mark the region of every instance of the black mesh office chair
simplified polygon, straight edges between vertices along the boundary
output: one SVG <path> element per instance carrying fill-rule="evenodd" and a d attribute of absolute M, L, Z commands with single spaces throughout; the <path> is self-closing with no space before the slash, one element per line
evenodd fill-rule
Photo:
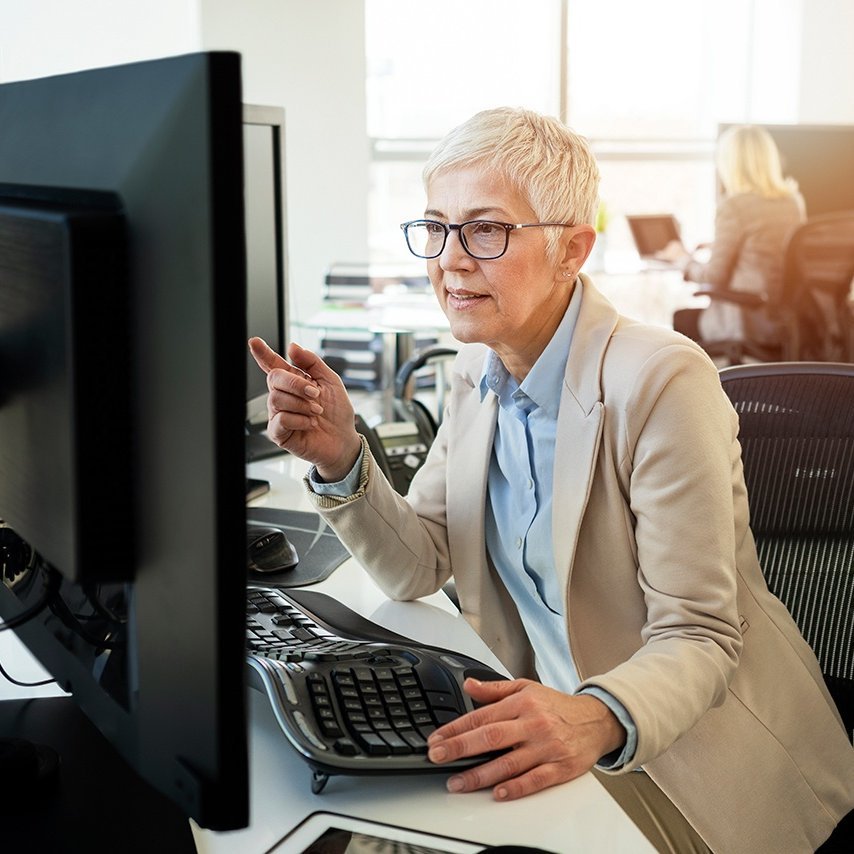
<path fill-rule="evenodd" d="M 750 504 L 751 524 L 763 570 L 770 589 L 786 605 L 816 655 L 850 737 L 854 734 L 854 364 L 804 362 L 733 366 L 719 371 L 723 387 L 739 415 L 744 470 Z"/>
<path fill-rule="evenodd" d="M 787 242 L 780 285 L 762 294 L 716 289 L 701 289 L 714 301 L 722 301 L 740 306 L 745 329 L 744 338 L 737 340 L 702 343 L 710 355 L 724 358 L 731 364 L 740 364 L 746 356 L 763 361 L 792 360 L 854 361 L 854 319 L 849 298 L 854 277 L 854 210 L 813 217 L 793 231 Z M 755 331 L 761 328 L 768 332 L 769 321 L 774 331 L 771 337 L 759 338 Z"/>

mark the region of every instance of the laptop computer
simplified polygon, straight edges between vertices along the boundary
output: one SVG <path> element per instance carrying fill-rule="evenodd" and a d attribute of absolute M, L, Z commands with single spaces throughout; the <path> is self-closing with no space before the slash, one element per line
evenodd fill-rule
<path fill-rule="evenodd" d="M 681 239 L 679 225 L 675 217 L 669 214 L 626 215 L 626 217 L 638 252 L 642 260 L 659 265 L 669 265 L 669 262 L 658 257 L 657 254 L 671 243 L 675 242 L 679 244 L 687 254 Z"/>

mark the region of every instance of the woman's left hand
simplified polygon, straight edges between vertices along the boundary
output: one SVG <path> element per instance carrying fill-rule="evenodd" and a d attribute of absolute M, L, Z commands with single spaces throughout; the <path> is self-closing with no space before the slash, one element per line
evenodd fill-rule
<path fill-rule="evenodd" d="M 513 800 L 575 778 L 590 770 L 599 759 L 625 743 L 625 730 L 607 706 L 591 694 L 568 695 L 527 679 L 482 682 L 467 678 L 464 688 L 475 701 L 485 705 L 437 729 L 428 739 L 428 759 L 439 764 L 470 756 L 504 750 L 502 755 L 454 775 L 447 781 L 450 792 L 466 792 L 491 787 L 496 800 Z"/>

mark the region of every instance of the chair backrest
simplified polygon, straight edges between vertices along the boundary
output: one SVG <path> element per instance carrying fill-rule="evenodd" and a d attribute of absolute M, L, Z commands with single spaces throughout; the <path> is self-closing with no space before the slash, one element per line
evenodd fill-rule
<path fill-rule="evenodd" d="M 413 420 L 425 434 L 434 437 L 443 419 L 446 395 L 450 385 L 450 370 L 458 351 L 455 347 L 433 346 L 419 349 L 399 369 L 396 375 L 394 386 L 394 397 L 395 409 L 402 420 Z M 428 375 L 424 377 L 425 382 L 419 385 L 418 376 L 426 370 Z M 421 400 L 414 397 L 418 388 L 424 389 Z"/>
<path fill-rule="evenodd" d="M 739 433 L 753 529 L 760 560 L 769 588 L 786 605 L 818 659 L 829 688 L 844 720 L 850 737 L 854 729 L 854 364 L 797 362 L 734 366 L 720 370 L 721 383 L 741 419 Z"/>
<path fill-rule="evenodd" d="M 788 242 L 785 256 L 781 298 L 783 304 L 796 318 L 800 338 L 797 358 L 812 358 L 824 360 L 851 360 L 854 356 L 850 351 L 851 316 L 848 300 L 854 274 L 854 210 L 813 217 L 793 231 Z"/>

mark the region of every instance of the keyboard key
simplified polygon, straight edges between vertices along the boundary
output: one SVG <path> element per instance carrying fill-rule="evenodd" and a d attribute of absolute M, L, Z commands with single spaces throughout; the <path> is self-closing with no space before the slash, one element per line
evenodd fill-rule
<path fill-rule="evenodd" d="M 411 701 L 423 701 L 425 698 L 422 692 L 419 688 L 407 688 L 402 691 L 403 700 L 408 703 Z"/>
<path fill-rule="evenodd" d="M 306 652 L 304 660 L 309 661 L 317 661 L 322 662 L 335 661 L 339 660 L 339 655 L 334 652 L 326 651 L 314 651 L 312 652 Z"/>
<path fill-rule="evenodd" d="M 393 755 L 399 755 L 411 753 L 413 749 L 404 739 L 394 732 L 383 732 L 381 736 L 382 738 L 390 748 Z"/>
<path fill-rule="evenodd" d="M 427 741 L 421 734 L 413 729 L 399 730 L 398 734 L 414 751 L 427 753 Z"/>
<path fill-rule="evenodd" d="M 316 639 L 315 636 L 311 630 L 301 627 L 292 630 L 293 637 L 297 638 L 304 641 L 312 641 Z"/>
<path fill-rule="evenodd" d="M 455 710 L 459 707 L 455 694 L 433 691 L 427 691 L 427 698 L 430 705 L 435 709 L 451 709 Z"/>
<path fill-rule="evenodd" d="M 391 749 L 381 736 L 373 732 L 357 733 L 356 740 L 369 755 L 388 755 L 391 751 Z"/>
<path fill-rule="evenodd" d="M 437 666 L 431 666 L 419 671 L 422 686 L 425 691 L 434 691 L 450 693 L 453 692 L 453 683 L 449 674 Z"/>
<path fill-rule="evenodd" d="M 334 742 L 333 746 L 336 751 L 342 755 L 347 756 L 354 756 L 359 752 L 355 743 L 347 738 L 343 737 L 338 739 Z"/>

